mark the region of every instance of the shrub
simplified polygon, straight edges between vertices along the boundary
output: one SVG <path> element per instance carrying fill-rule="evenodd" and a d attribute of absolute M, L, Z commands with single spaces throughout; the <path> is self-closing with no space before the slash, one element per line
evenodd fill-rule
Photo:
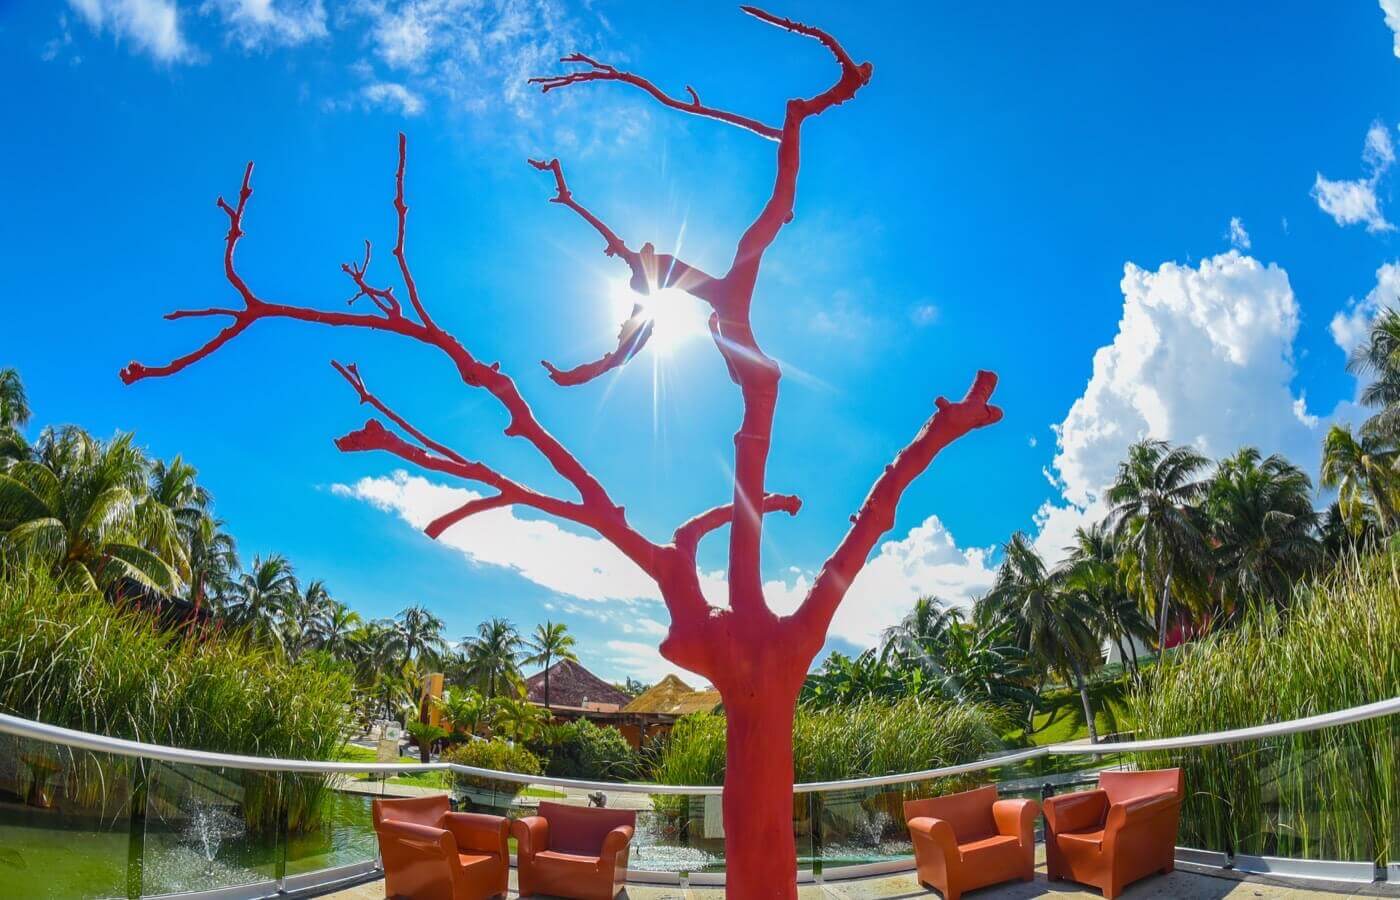
<path fill-rule="evenodd" d="M 529 775 L 541 774 L 540 760 L 528 750 L 500 739 L 485 740 L 469 740 L 454 747 L 442 759 L 447 762 L 478 768 Z M 494 807 L 508 806 L 527 785 L 522 783 L 462 774 L 454 771 L 452 777 L 454 787 L 476 805 Z"/>
<path fill-rule="evenodd" d="M 579 720 L 551 729 L 540 746 L 548 755 L 546 771 L 550 776 L 591 780 L 620 782 L 637 779 L 641 773 L 640 757 L 618 730 L 597 725 L 585 719 Z"/>
<path fill-rule="evenodd" d="M 1235 629 L 1214 635 L 1159 663 L 1128 703 L 1142 738 L 1155 738 L 1232 729 L 1323 713 L 1400 696 L 1400 580 L 1385 556 L 1345 561 L 1315 584 L 1299 586 L 1287 615 L 1269 609 L 1248 615 Z M 1394 716 L 1300 735 L 1172 753 L 1139 754 L 1141 766 L 1182 765 L 1185 769 L 1187 797 L 1183 810 L 1182 841 L 1191 846 L 1244 853 L 1387 862 L 1391 836 L 1400 832 L 1400 717 Z"/>

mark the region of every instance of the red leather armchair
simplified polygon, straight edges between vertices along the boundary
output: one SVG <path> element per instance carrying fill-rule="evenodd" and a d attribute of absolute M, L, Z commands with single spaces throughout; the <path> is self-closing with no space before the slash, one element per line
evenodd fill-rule
<path fill-rule="evenodd" d="M 629 857 L 629 845 L 635 829 L 635 812 L 541 802 L 537 815 L 516 820 L 512 826 L 517 843 L 517 867 L 521 895 L 546 894 L 580 900 L 610 900 L 623 890 Z"/>
<path fill-rule="evenodd" d="M 939 890 L 945 900 L 959 900 L 963 892 L 1014 879 L 1031 881 L 1034 873 L 1034 823 L 1041 810 L 1035 800 L 998 800 L 995 786 L 985 786 L 976 790 L 933 798 L 905 801 L 904 814 L 913 843 L 919 882 Z"/>
<path fill-rule="evenodd" d="M 397 799 L 375 799 L 372 804 L 372 817 L 379 843 L 385 877 L 386 897 L 416 900 L 480 900 L 507 893 L 509 872 L 509 820 L 495 816 L 451 812 L 447 795 Z"/>
<path fill-rule="evenodd" d="M 1066 879 L 1098 887 L 1108 900 L 1117 897 L 1127 884 L 1157 872 L 1168 873 L 1174 869 L 1174 851 L 1184 790 L 1184 778 L 1180 768 L 1134 772 L 1100 772 L 1099 789 L 1051 797 L 1045 802 L 1047 869 L 1050 880 Z"/>

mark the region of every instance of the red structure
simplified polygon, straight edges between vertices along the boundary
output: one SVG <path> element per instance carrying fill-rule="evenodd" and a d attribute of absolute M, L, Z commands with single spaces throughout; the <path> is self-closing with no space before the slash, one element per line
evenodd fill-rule
<path fill-rule="evenodd" d="M 577 498 L 543 494 L 433 439 L 400 416 L 368 388 L 356 365 L 332 364 L 377 416 L 335 442 L 340 451 L 384 451 L 428 470 L 485 486 L 495 492 L 438 518 L 425 529 L 432 538 L 474 513 L 520 504 L 594 530 L 618 548 L 658 583 L 671 623 L 659 650 L 671 661 L 709 680 L 721 693 L 729 722 L 724 812 L 729 897 L 795 898 L 791 728 L 796 697 L 836 610 L 879 538 L 893 526 L 897 501 L 939 451 L 971 430 L 998 422 L 1002 411 L 989 403 L 997 377 L 980 371 L 964 399 L 954 402 L 938 397 L 932 416 L 876 479 L 844 537 L 820 570 L 798 611 L 785 617 L 774 614 L 763 598 L 760 553 L 763 515 L 779 511 L 797 515 L 800 498 L 768 491 L 766 466 L 780 381 L 780 365 L 763 352 L 751 327 L 750 302 L 765 252 L 793 216 L 802 125 L 852 97 L 871 79 L 872 66 L 855 63 L 835 38 L 820 29 L 745 6 L 746 14 L 791 33 L 815 39 L 835 57 L 840 77 L 820 94 L 788 101 L 779 127 L 706 105 L 690 86 L 687 101 L 671 97 L 645 79 L 576 53 L 562 60 L 585 67 L 567 74 L 533 80 L 546 92 L 589 82 L 618 82 L 640 88 L 666 107 L 735 126 L 777 144 L 777 173 L 771 196 L 739 241 L 728 271 L 715 277 L 647 243 L 635 250 L 572 195 L 558 160 L 530 162 L 553 177 L 554 202 L 569 208 L 602 236 L 606 255 L 619 257 L 631 271 L 631 287 L 643 294 L 662 287 L 682 289 L 709 305 L 711 334 L 742 397 L 743 416 L 735 439 L 733 499 L 685 521 L 664 544 L 638 533 L 601 483 L 537 420 L 512 379 L 497 364 L 481 361 L 429 316 L 410 270 L 405 249 L 405 138 L 400 134 L 396 185 L 397 241 L 393 250 L 408 305 L 392 289 L 369 283 L 370 243 L 361 262 L 341 266 L 372 311 L 331 311 L 272 302 L 259 297 L 238 273 L 235 259 L 251 189 L 252 163 L 248 164 L 236 202 L 217 201 L 229 221 L 224 256 L 226 276 L 243 305 L 174 311 L 165 318 L 226 318 L 225 327 L 201 347 L 162 366 L 130 363 L 120 374 L 125 383 L 171 375 L 208 356 L 262 319 L 283 319 L 388 332 L 437 348 L 450 359 L 464 385 L 492 393 L 507 415 L 506 434 L 530 444 L 577 493 Z M 625 363 L 644 348 L 652 329 L 640 305 L 622 328 L 617 346 L 599 359 L 567 370 L 544 364 L 556 384 L 581 385 Z M 729 525 L 728 608 L 714 608 L 703 598 L 696 566 L 696 549 L 704 536 Z"/>

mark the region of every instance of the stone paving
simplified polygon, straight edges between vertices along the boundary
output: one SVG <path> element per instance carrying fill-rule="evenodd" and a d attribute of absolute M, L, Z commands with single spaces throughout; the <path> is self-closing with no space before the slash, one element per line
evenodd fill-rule
<path fill-rule="evenodd" d="M 1131 886 L 1121 895 L 1127 900 L 1213 900 L 1253 898 L 1272 900 L 1390 896 L 1400 896 L 1399 886 L 1375 885 L 1300 887 L 1297 883 L 1259 877 L 1225 877 L 1186 871 L 1180 863 L 1173 874 L 1146 879 Z M 799 889 L 800 900 L 900 900 L 904 898 L 938 898 L 938 893 L 920 886 L 911 872 L 882 877 L 803 885 Z M 1045 880 L 1043 864 L 1034 882 L 1008 884 L 965 893 L 967 900 L 1024 900 L 1046 896 L 1055 900 L 1102 900 L 1099 892 L 1062 882 L 1051 884 Z M 721 900 L 724 889 L 717 887 L 695 887 L 684 889 L 674 886 L 631 885 L 618 897 L 630 900 Z M 382 879 L 331 895 L 332 900 L 385 900 Z M 513 871 L 510 898 L 517 898 Z"/>

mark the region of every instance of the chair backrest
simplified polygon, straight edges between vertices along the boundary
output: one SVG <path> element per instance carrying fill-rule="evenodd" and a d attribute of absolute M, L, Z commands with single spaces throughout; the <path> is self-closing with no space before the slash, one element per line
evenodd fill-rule
<path fill-rule="evenodd" d="M 906 821 L 918 817 L 934 817 L 948 822 L 953 828 L 958 843 L 962 844 L 992 836 L 998 832 L 991 808 L 998 798 L 997 787 L 990 785 L 974 790 L 937 797 L 906 801 L 903 806 Z"/>
<path fill-rule="evenodd" d="M 422 797 L 387 799 L 374 799 L 372 805 L 372 817 L 376 828 L 382 820 L 391 820 L 435 827 L 439 827 L 442 815 L 450 811 L 450 801 L 446 795 L 431 795 Z"/>
<path fill-rule="evenodd" d="M 1138 771 L 1105 771 L 1100 773 L 1099 784 L 1107 795 L 1110 804 L 1123 802 L 1138 798 L 1165 793 L 1174 793 L 1181 798 L 1184 793 L 1184 777 L 1181 768 Z"/>
<path fill-rule="evenodd" d="M 624 825 L 635 827 L 636 811 L 541 802 L 537 813 L 549 823 L 549 850 L 592 856 L 601 855 L 604 838 L 613 828 Z"/>

